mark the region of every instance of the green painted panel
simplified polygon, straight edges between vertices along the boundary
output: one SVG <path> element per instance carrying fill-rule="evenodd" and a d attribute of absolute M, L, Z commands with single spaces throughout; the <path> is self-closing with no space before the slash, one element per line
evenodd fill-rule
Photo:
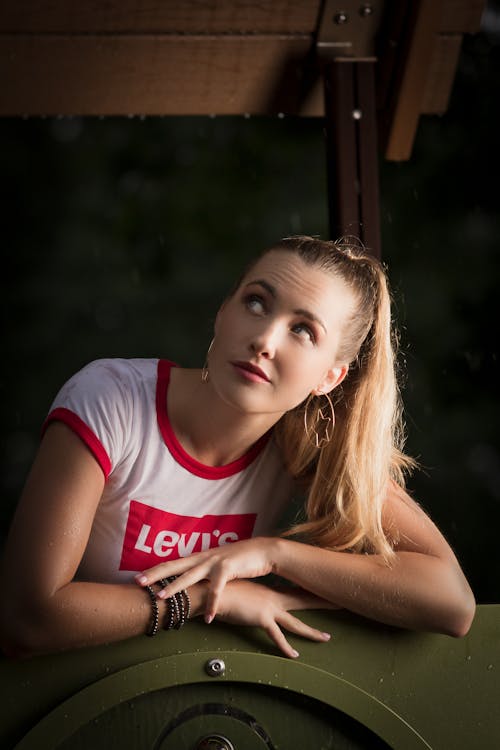
<path fill-rule="evenodd" d="M 252 716 L 265 733 L 251 738 L 254 743 L 266 736 L 279 747 L 305 747 L 302 729 L 315 738 L 310 747 L 373 747 L 358 732 L 373 732 L 391 747 L 404 749 L 428 747 L 458 750 L 474 747 L 486 750 L 500 746 L 498 699 L 500 692 L 500 605 L 480 606 L 471 632 L 462 640 L 434 634 L 408 632 L 375 624 L 344 612 L 309 612 L 301 614 L 311 625 L 333 633 L 330 644 L 317 644 L 296 638 L 291 639 L 302 655 L 295 661 L 282 658 L 261 631 L 193 621 L 180 631 L 161 634 L 154 639 L 137 638 L 108 646 L 31 659 L 23 662 L 0 661 L 0 687 L 4 696 L 0 726 L 0 747 L 24 749 L 84 747 L 83 738 L 92 733 L 91 747 L 99 747 L 97 736 L 103 747 L 154 747 L 171 722 L 183 712 L 214 703 L 233 707 Z M 208 721 L 203 713 L 176 729 L 187 741 L 213 724 L 212 732 L 230 719 L 230 714 Z M 213 657 L 223 658 L 227 666 L 223 677 L 210 678 L 203 667 Z M 243 721 L 231 718 L 237 736 L 248 731 Z M 126 730 L 120 737 L 113 728 L 116 716 Z M 144 718 L 134 724 L 141 711 Z"/>

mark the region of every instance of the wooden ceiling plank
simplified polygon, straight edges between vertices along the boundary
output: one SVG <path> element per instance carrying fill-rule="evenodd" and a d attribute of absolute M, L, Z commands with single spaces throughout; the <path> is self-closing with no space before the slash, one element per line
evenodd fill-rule
<path fill-rule="evenodd" d="M 152 0 L 144 4 L 135 0 L 90 0 L 74 3 L 67 0 L 11 0 L 0 5 L 0 32 L 7 33 L 212 33 L 302 33 L 313 34 L 322 0 L 263 0 L 257 3 L 247 0 Z"/>
<path fill-rule="evenodd" d="M 137 115 L 270 114 L 292 114 L 323 115 L 321 83 L 312 78 L 308 89 L 304 87 L 302 68 L 311 46 L 310 40 L 281 37 L 238 37 L 106 36 L 36 36 L 4 35 L 0 47 L 1 90 L 0 115 Z"/>

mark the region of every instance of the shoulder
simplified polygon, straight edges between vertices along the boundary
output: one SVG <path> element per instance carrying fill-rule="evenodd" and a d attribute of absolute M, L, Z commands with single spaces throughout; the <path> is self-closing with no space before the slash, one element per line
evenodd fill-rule
<path fill-rule="evenodd" d="M 74 375 L 73 378 L 82 379 L 95 379 L 95 378 L 115 381 L 118 383 L 130 381 L 130 382 L 147 377 L 151 377 L 156 375 L 159 359 L 144 359 L 104 358 L 90 362 Z"/>
<path fill-rule="evenodd" d="M 138 426 L 149 423 L 153 420 L 158 359 L 101 359 L 89 363 L 67 381 L 56 396 L 43 426 L 43 433 L 51 422 L 63 422 L 84 441 L 96 456 L 105 457 L 100 462 L 103 467 L 115 466 L 126 449 L 133 434 L 137 433 Z"/>
<path fill-rule="evenodd" d="M 146 383 L 156 378 L 158 359 L 128 359 L 110 358 L 92 361 L 72 376 L 63 386 L 59 394 L 66 396 L 73 395 L 102 397 L 106 394 L 109 398 L 110 392 L 125 393 L 142 383 Z"/>

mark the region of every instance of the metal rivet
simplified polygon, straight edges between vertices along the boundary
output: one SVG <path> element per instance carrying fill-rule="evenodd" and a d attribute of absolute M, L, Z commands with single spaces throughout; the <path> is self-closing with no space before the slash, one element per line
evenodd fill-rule
<path fill-rule="evenodd" d="M 205 670 L 208 675 L 212 677 L 219 677 L 225 674 L 225 664 L 223 660 L 219 658 L 214 658 L 205 663 Z"/>
<path fill-rule="evenodd" d="M 359 109 L 354 109 L 352 112 L 352 116 L 354 120 L 360 120 L 362 117 L 362 111 Z"/>
<path fill-rule="evenodd" d="M 365 4 L 361 6 L 359 10 L 359 14 L 363 17 L 367 17 L 373 14 L 374 9 L 373 8 L 370 4 Z"/>
<path fill-rule="evenodd" d="M 334 18 L 334 22 L 339 25 L 347 23 L 349 19 L 348 14 L 342 11 L 335 14 Z"/>

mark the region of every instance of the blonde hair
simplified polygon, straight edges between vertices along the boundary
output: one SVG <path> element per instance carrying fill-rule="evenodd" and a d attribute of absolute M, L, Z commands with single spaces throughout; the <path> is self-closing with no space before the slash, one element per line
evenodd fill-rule
<path fill-rule="evenodd" d="M 306 520 L 287 531 L 285 535 L 300 535 L 307 542 L 332 549 L 380 554 L 387 563 L 392 559 L 394 542 L 382 525 L 382 508 L 390 479 L 404 487 L 405 473 L 415 467 L 415 461 L 403 453 L 404 431 L 401 402 L 395 368 L 397 341 L 391 325 L 391 303 L 387 280 L 382 265 L 362 248 L 347 238 L 333 242 L 302 236 L 284 238 L 270 249 L 292 251 L 307 264 L 315 266 L 344 280 L 353 293 L 356 301 L 354 312 L 345 321 L 337 362 L 349 362 L 349 371 L 343 383 L 330 394 L 335 406 L 335 426 L 331 441 L 319 449 L 312 444 L 304 430 L 305 402 L 284 415 L 276 427 L 276 434 L 288 470 L 307 486 Z M 327 411 L 324 395 L 309 398 L 308 413 L 313 409 Z"/>

